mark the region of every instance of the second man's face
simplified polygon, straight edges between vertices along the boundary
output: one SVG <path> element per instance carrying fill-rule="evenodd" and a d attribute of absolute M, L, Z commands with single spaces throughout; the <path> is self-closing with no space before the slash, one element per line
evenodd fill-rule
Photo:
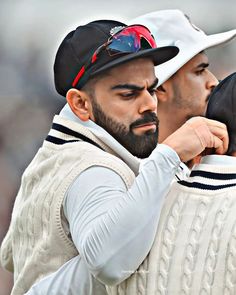
<path fill-rule="evenodd" d="M 160 134 L 163 132 L 161 131 L 163 121 L 168 121 L 167 123 L 170 127 L 171 133 L 181 126 L 190 118 L 194 116 L 204 115 L 206 110 L 207 103 L 209 96 L 213 89 L 218 83 L 217 79 L 208 69 L 209 64 L 207 56 L 203 53 L 199 53 L 175 73 L 169 80 L 164 83 L 168 95 L 165 102 L 160 102 L 158 113 L 160 120 Z"/>

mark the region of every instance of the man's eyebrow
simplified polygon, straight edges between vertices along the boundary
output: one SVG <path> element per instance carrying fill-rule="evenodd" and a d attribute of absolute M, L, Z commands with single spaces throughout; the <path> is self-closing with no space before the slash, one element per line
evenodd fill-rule
<path fill-rule="evenodd" d="M 207 68 L 209 65 L 209 63 L 203 63 L 205 62 L 202 63 L 198 65 L 197 64 L 197 68 Z"/>
<path fill-rule="evenodd" d="M 120 89 L 118 90 L 125 89 L 134 90 L 138 91 L 142 91 L 145 87 L 141 87 L 134 84 L 130 84 L 126 83 L 128 84 L 119 84 L 112 87 L 111 86 L 111 90 L 115 90 Z M 152 89 L 157 86 L 158 82 L 158 81 L 157 77 L 154 82 L 148 87 L 148 89 Z"/>
<path fill-rule="evenodd" d="M 156 88 L 158 84 L 158 80 L 159 81 L 157 77 L 154 82 L 148 87 L 148 90 Z"/>
<path fill-rule="evenodd" d="M 134 84 L 130 84 L 126 83 L 128 84 L 119 84 L 112 87 L 111 86 L 111 90 L 120 90 L 124 89 L 135 90 L 140 91 L 144 89 L 144 87 L 140 87 Z"/>

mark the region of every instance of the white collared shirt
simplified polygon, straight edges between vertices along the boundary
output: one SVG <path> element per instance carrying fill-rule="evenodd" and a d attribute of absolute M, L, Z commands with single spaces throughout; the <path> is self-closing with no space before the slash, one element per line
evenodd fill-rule
<path fill-rule="evenodd" d="M 202 156 L 200 164 L 201 163 L 202 164 L 219 165 L 236 165 L 236 157 L 229 156 L 225 155 L 208 155 L 203 157 Z"/>

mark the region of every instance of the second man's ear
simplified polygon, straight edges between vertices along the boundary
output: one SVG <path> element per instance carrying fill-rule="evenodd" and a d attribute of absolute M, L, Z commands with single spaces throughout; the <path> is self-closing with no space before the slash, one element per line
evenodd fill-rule
<path fill-rule="evenodd" d="M 67 92 L 66 98 L 69 105 L 74 114 L 78 117 L 83 121 L 87 121 L 90 119 L 95 119 L 93 118 L 91 102 L 89 96 L 83 91 L 72 88 Z"/>
<path fill-rule="evenodd" d="M 165 83 L 162 84 L 164 85 L 160 85 L 156 90 L 156 94 L 158 101 L 159 102 L 163 102 L 167 100 L 168 99 L 167 94 L 167 92 L 165 88 L 165 84 L 164 86 Z"/>
<path fill-rule="evenodd" d="M 173 83 L 171 78 L 170 78 L 157 88 L 156 93 L 158 101 L 159 102 L 168 102 L 168 103 L 172 101 L 173 97 Z"/>

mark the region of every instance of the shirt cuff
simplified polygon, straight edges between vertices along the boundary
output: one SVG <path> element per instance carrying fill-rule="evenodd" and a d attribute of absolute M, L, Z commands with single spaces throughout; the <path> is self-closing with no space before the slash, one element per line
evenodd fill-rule
<path fill-rule="evenodd" d="M 139 171 L 140 171 L 145 164 L 151 160 L 152 161 L 154 161 L 161 158 L 165 158 L 168 163 L 172 165 L 171 166 L 177 170 L 181 162 L 181 161 L 176 151 L 167 145 L 163 144 L 158 144 L 157 147 L 156 147 L 148 158 L 144 159 L 141 160 Z"/>

